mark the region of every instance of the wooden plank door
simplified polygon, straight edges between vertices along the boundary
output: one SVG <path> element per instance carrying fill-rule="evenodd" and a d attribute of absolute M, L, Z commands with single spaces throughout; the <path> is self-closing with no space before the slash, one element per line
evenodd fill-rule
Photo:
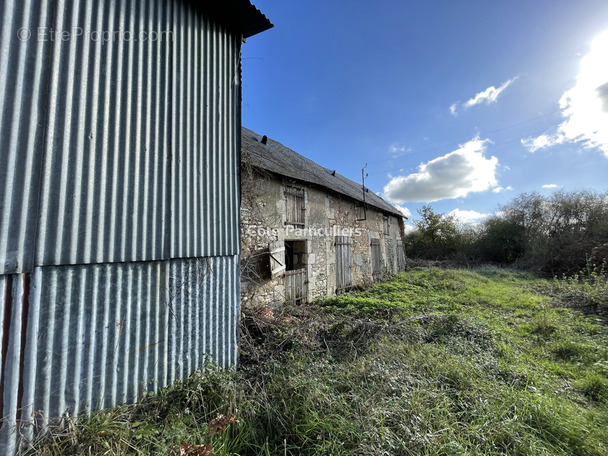
<path fill-rule="evenodd" d="M 371 248 L 372 270 L 372 277 L 374 281 L 381 280 L 383 275 L 383 269 L 380 239 L 371 239 Z"/>
<path fill-rule="evenodd" d="M 352 249 L 352 238 L 348 236 L 336 236 L 335 240 L 336 256 L 336 294 L 340 294 L 342 293 L 352 286 L 352 265 L 351 261 Z"/>

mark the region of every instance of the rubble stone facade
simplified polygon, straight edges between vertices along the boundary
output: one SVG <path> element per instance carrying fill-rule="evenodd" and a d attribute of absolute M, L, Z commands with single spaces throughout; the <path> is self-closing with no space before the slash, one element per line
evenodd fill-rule
<path fill-rule="evenodd" d="M 367 286 L 387 275 L 405 269 L 405 253 L 403 247 L 404 224 L 402 218 L 328 189 L 245 166 L 242 175 L 241 233 L 242 304 L 246 306 L 270 305 L 277 308 L 287 301 L 304 302 L 335 295 L 354 287 Z M 293 220 L 293 206 L 301 202 L 303 216 L 296 224 Z M 290 201 L 294 194 L 299 198 L 303 191 L 303 200 Z M 377 255 L 375 264 L 372 255 Z"/>

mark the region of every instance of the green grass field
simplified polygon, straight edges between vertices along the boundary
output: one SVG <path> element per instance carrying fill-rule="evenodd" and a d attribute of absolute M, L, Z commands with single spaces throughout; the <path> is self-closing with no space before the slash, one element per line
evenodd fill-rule
<path fill-rule="evenodd" d="M 522 273 L 499 269 L 453 270 L 423 268 L 410 270 L 363 292 L 348 294 L 304 307 L 289 308 L 269 319 L 249 312 L 244 318 L 241 365 L 237 372 L 222 372 L 212 366 L 158 395 L 145 397 L 137 406 L 125 406 L 95 414 L 89 419 L 57 430 L 31 452 L 35 454 L 252 455 L 608 455 L 608 330 L 596 315 L 587 316 L 560 305 L 565 285 Z"/>

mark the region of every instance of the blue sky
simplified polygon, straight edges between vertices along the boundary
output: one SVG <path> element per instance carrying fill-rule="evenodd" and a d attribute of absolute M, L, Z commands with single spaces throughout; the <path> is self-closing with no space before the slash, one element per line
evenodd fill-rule
<path fill-rule="evenodd" d="M 456 212 L 465 221 L 490 213 L 522 192 L 552 192 L 555 188 L 607 190 L 608 186 L 608 4 L 605 0 L 417 1 L 301 0 L 254 0 L 255 5 L 274 23 L 275 28 L 249 39 L 243 49 L 243 124 L 352 179 L 360 181 L 361 169 L 368 162 L 368 187 L 412 213 L 410 220 L 417 218 L 416 210 L 428 202 L 440 213 Z"/>

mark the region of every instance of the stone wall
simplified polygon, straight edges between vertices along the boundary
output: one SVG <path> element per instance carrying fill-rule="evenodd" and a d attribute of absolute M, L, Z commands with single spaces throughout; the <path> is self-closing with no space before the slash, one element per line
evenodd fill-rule
<path fill-rule="evenodd" d="M 325 189 L 276 177 L 256 170 L 245 169 L 242 174 L 241 230 L 242 298 L 243 305 L 270 305 L 278 307 L 285 302 L 285 281 L 282 274 L 272 275 L 271 270 L 280 263 L 285 262 L 284 253 L 269 254 L 285 245 L 285 241 L 305 241 L 303 251 L 298 252 L 297 259 L 306 270 L 308 278 L 308 300 L 313 301 L 319 297 L 336 295 L 336 257 L 335 236 L 352 236 L 352 270 L 353 286 L 364 286 L 372 283 L 372 269 L 370 244 L 372 239 L 380 239 L 384 274 L 396 273 L 399 269 L 397 250 L 403 235 L 403 220 L 388 214 L 389 234 L 384 233 L 383 219 L 386 215 L 379 210 L 369 206 L 365 212 L 361 203 Z M 287 223 L 285 190 L 289 187 L 305 189 L 305 228 L 297 228 Z"/>

